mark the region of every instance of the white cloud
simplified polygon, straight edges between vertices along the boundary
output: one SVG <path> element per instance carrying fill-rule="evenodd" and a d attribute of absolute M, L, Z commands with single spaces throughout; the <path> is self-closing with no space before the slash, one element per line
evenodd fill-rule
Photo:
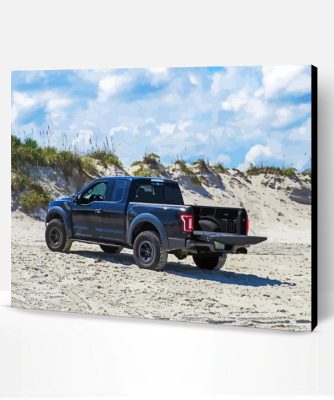
<path fill-rule="evenodd" d="M 245 105 L 246 105 L 249 100 L 249 98 L 247 94 L 244 90 L 242 90 L 237 93 L 233 94 L 232 94 L 224 101 L 221 104 L 222 109 L 228 111 L 238 111 Z"/>
<path fill-rule="evenodd" d="M 196 137 L 200 143 L 205 143 L 207 142 L 209 138 L 209 134 L 201 132 L 197 132 L 195 136 L 196 136 Z"/>
<path fill-rule="evenodd" d="M 192 126 L 192 121 L 183 121 L 185 122 L 180 122 L 178 125 L 178 129 L 182 131 L 183 131 Z"/>
<path fill-rule="evenodd" d="M 99 92 L 98 96 L 100 101 L 105 101 L 111 96 L 115 94 L 125 87 L 130 81 L 130 78 L 127 76 L 110 74 L 100 80 L 98 85 L 99 87 Z"/>
<path fill-rule="evenodd" d="M 300 126 L 289 131 L 289 136 L 288 136 L 290 140 L 296 140 L 311 141 L 311 119 L 309 118 L 304 124 Z"/>
<path fill-rule="evenodd" d="M 310 112 L 310 104 L 301 104 L 299 105 L 290 105 L 285 107 L 281 107 L 277 109 L 275 109 L 271 125 L 276 128 L 281 128 L 286 126 L 302 118 L 305 118 Z"/>
<path fill-rule="evenodd" d="M 79 133 L 76 134 L 72 141 L 72 146 L 74 147 L 85 148 L 85 149 L 89 148 L 90 145 L 91 147 L 92 136 L 93 138 L 93 132 L 90 130 L 80 130 Z"/>
<path fill-rule="evenodd" d="M 269 98 L 273 97 L 281 91 L 285 91 L 291 93 L 295 92 L 300 93 L 304 93 L 310 91 L 311 87 L 311 80 L 310 71 L 309 67 L 305 66 L 278 66 L 270 67 L 266 66 L 262 68 L 263 78 L 263 87 L 265 96 Z"/>
<path fill-rule="evenodd" d="M 237 167 L 242 170 L 246 170 L 250 165 L 250 164 L 254 164 L 260 159 L 267 159 L 273 156 L 271 148 L 268 146 L 264 146 L 260 144 L 255 144 L 257 145 L 252 146 L 246 154 L 245 157 L 245 161 Z"/>
<path fill-rule="evenodd" d="M 24 92 L 20 92 L 14 91 L 12 95 L 12 124 L 20 116 L 30 112 L 38 107 L 45 107 L 47 114 L 46 120 L 51 121 L 56 125 L 58 121 L 64 118 L 64 114 L 62 110 L 72 104 L 73 100 L 67 97 L 62 97 L 58 92 L 54 91 L 39 92 L 32 94 L 28 94 Z"/>
<path fill-rule="evenodd" d="M 163 124 L 162 124 L 158 127 L 160 131 L 160 133 L 167 136 L 173 134 L 174 131 L 176 126 L 177 125 L 169 123 L 165 123 Z"/>
<path fill-rule="evenodd" d="M 224 165 L 229 163 L 231 162 L 231 158 L 227 155 L 225 154 L 221 154 L 217 157 L 216 161 L 219 162 L 223 163 Z"/>
<path fill-rule="evenodd" d="M 192 85 L 197 86 L 199 85 L 199 81 L 195 74 L 191 74 L 193 73 L 189 74 L 189 80 Z"/>
<path fill-rule="evenodd" d="M 169 78 L 169 72 L 168 68 L 149 68 L 151 69 L 147 69 L 150 79 L 152 85 L 158 85 L 162 82 L 167 81 Z"/>
<path fill-rule="evenodd" d="M 69 98 L 60 98 L 54 97 L 56 98 L 50 98 L 47 102 L 47 110 L 49 111 L 53 111 L 64 108 L 72 104 L 73 100 Z"/>
<path fill-rule="evenodd" d="M 36 98 L 23 92 L 18 92 L 14 91 L 12 95 L 12 100 L 14 105 L 21 108 L 30 108 L 36 105 Z"/>
<path fill-rule="evenodd" d="M 109 135 L 112 137 L 113 136 L 117 133 L 122 132 L 127 132 L 129 130 L 127 126 L 125 126 L 121 125 L 121 126 L 114 127 L 110 129 Z"/>

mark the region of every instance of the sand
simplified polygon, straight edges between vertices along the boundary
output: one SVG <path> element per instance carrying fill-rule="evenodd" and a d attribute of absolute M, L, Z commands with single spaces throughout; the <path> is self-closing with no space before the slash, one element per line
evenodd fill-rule
<path fill-rule="evenodd" d="M 44 240 L 44 223 L 27 216 L 16 210 L 12 215 L 12 305 L 16 307 L 146 318 L 255 327 L 299 330 L 311 330 L 311 254 L 309 225 L 303 222 L 294 229 L 273 229 L 267 242 L 251 247 L 248 255 L 229 255 L 222 271 L 204 271 L 196 268 L 190 256 L 181 261 L 170 255 L 166 269 L 162 272 L 143 270 L 135 266 L 131 250 L 124 250 L 120 255 L 105 255 L 98 246 L 74 243 L 69 254 L 53 253 L 47 249 Z M 297 204 L 290 207 L 301 208 L 306 220 L 309 207 Z M 196 196 L 190 191 L 189 198 L 194 204 Z M 295 214 L 283 218 L 296 218 Z M 290 210 L 285 206 L 285 214 Z"/>

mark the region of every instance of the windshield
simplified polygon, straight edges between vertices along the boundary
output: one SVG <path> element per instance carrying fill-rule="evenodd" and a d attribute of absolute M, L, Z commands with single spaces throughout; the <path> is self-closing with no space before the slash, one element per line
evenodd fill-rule
<path fill-rule="evenodd" d="M 136 202 L 165 204 L 180 205 L 184 204 L 181 192 L 178 184 L 173 182 L 155 181 L 149 179 L 147 180 L 142 180 L 134 181 L 132 184 L 129 201 Z"/>

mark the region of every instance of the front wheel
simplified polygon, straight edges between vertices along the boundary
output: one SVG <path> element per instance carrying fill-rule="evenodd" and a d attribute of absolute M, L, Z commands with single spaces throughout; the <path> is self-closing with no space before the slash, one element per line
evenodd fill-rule
<path fill-rule="evenodd" d="M 71 239 L 68 236 L 66 232 L 65 226 L 62 220 L 56 219 L 52 219 L 48 224 L 46 228 L 45 237 L 46 243 L 48 247 L 51 251 L 58 252 L 65 252 L 69 251 L 72 243 Z"/>
<path fill-rule="evenodd" d="M 195 254 L 197 255 L 193 255 L 193 259 L 196 266 L 202 269 L 211 270 L 217 270 L 222 268 L 225 263 L 227 258 L 226 254 L 219 255 L 203 254 Z"/>
<path fill-rule="evenodd" d="M 135 262 L 140 268 L 155 270 L 162 270 L 165 266 L 167 262 L 168 255 L 166 250 L 162 246 L 160 239 L 157 233 L 153 231 L 144 231 L 137 236 L 134 242 L 133 251 Z"/>

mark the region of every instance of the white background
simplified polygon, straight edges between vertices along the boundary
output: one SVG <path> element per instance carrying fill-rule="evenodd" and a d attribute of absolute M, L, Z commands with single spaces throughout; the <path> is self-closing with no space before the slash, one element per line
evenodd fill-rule
<path fill-rule="evenodd" d="M 203 326 L 174 323 L 16 310 L 6 306 L 0 306 L 0 395 L 35 396 L 145 396 L 167 396 L 270 395 L 334 395 L 332 380 L 333 371 L 334 295 L 333 235 L 334 99 L 333 12 L 332 1 L 265 0 L 193 1 L 70 1 L 21 1 L 13 0 L 0 2 L 0 100 L 1 162 L 0 231 L 1 236 L 0 291 L 1 304 L 9 304 L 10 260 L 10 70 L 15 69 L 42 69 L 232 65 L 315 64 L 319 69 L 319 327 L 312 335 L 215 326 Z"/>

